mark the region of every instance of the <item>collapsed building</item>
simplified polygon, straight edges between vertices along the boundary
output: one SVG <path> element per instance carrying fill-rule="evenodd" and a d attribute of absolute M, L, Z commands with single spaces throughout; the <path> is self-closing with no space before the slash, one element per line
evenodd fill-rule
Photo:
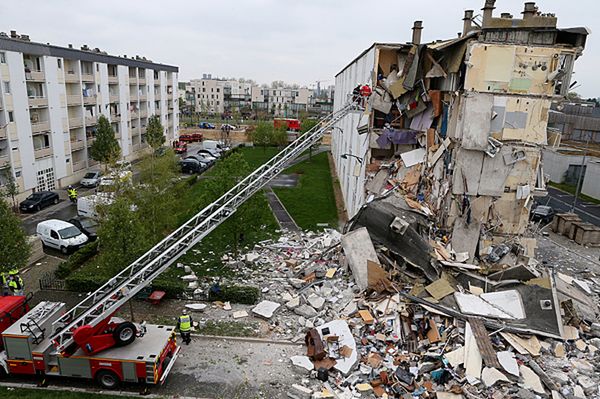
<path fill-rule="evenodd" d="M 338 123 L 332 134 L 332 151 L 347 211 L 351 218 L 376 203 L 375 199 L 391 196 L 399 207 L 417 211 L 429 221 L 428 236 L 451 241 L 451 250 L 466 256 L 470 263 L 486 257 L 501 258 L 509 249 L 533 259 L 536 243 L 528 229 L 529 213 L 535 197 L 546 195 L 541 151 L 547 143 L 548 112 L 552 102 L 563 99 L 569 88 L 575 60 L 582 54 L 588 33 L 586 28 L 558 29 L 556 15 L 540 13 L 534 2 L 525 3 L 522 19 L 503 12 L 500 17 L 493 16 L 495 0 L 486 0 L 481 19 L 475 18 L 473 10 L 465 10 L 462 33 L 455 39 L 421 43 L 422 21 L 414 22 L 412 43 L 374 43 L 336 75 L 335 109 L 340 109 L 358 85 L 369 84 L 374 92 L 363 111 L 348 115 Z"/>

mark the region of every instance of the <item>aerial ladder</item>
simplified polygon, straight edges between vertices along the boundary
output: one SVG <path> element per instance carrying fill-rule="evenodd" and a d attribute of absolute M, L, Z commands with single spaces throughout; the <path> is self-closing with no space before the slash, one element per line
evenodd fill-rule
<path fill-rule="evenodd" d="M 92 355 L 106 349 L 130 343 L 140 334 L 133 323 L 113 321 L 113 317 L 120 307 L 132 298 L 178 259 L 230 216 L 247 200 L 274 178 L 293 160 L 320 140 L 326 132 L 333 128 L 336 123 L 353 111 L 362 112 L 363 105 L 370 94 L 370 88 L 364 85 L 342 108 L 322 118 L 316 126 L 300 136 L 267 162 L 258 168 L 223 195 L 200 211 L 188 221 L 128 266 L 102 286 L 64 314 L 53 323 L 51 340 L 56 349 L 55 355 L 70 356 L 77 348 L 81 348 L 87 355 Z"/>

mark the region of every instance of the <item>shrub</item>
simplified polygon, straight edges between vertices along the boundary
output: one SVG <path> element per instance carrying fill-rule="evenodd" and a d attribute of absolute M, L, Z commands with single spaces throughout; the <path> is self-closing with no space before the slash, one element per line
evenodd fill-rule
<path fill-rule="evenodd" d="M 55 273 L 58 278 L 65 278 L 70 275 L 70 274 L 96 255 L 98 252 L 98 241 L 94 241 L 85 245 L 77 251 L 70 256 L 67 261 L 61 263 Z"/>
<path fill-rule="evenodd" d="M 219 291 L 211 289 L 209 293 L 209 301 L 220 301 L 224 302 L 228 301 L 234 303 L 246 304 L 251 305 L 256 303 L 260 296 L 260 292 L 257 287 L 232 285 L 233 286 L 221 286 Z"/>
<path fill-rule="evenodd" d="M 152 291 L 165 291 L 167 298 L 179 298 L 186 288 L 186 283 L 179 278 L 170 278 L 170 276 L 162 276 L 154 280 L 152 284 Z"/>

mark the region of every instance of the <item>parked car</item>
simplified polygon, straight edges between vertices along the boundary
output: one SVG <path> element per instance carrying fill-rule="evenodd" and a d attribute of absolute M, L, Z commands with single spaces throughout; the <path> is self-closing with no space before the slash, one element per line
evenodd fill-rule
<path fill-rule="evenodd" d="M 190 134 L 181 134 L 179 137 L 179 141 L 190 142 L 201 142 L 203 139 L 203 134 L 201 133 L 192 133 Z"/>
<path fill-rule="evenodd" d="M 215 129 L 215 125 L 212 124 L 208 122 L 200 122 L 198 126 L 199 128 L 204 129 Z"/>
<path fill-rule="evenodd" d="M 209 150 L 215 150 L 221 152 L 225 152 L 229 150 L 230 148 L 224 145 L 221 141 L 211 140 L 205 140 L 202 145 L 202 149 Z"/>
<path fill-rule="evenodd" d="M 544 205 L 538 205 L 531 213 L 530 219 L 534 222 L 540 221 L 544 224 L 550 223 L 553 220 L 555 213 L 554 209 L 552 207 Z"/>
<path fill-rule="evenodd" d="M 91 187 L 95 187 L 99 184 L 101 176 L 101 172 L 99 171 L 92 171 L 86 173 L 80 182 L 80 185 L 87 188 Z"/>
<path fill-rule="evenodd" d="M 210 158 L 211 157 L 217 159 L 221 157 L 222 155 L 221 151 L 211 150 L 202 149 L 197 151 L 197 154 L 206 156 Z"/>
<path fill-rule="evenodd" d="M 205 163 L 206 164 L 210 167 L 211 166 L 215 163 L 215 159 L 211 157 L 210 159 L 202 155 L 197 154 L 195 155 L 191 155 L 187 156 L 184 160 L 191 159 L 193 159 L 199 162 Z"/>
<path fill-rule="evenodd" d="M 88 237 L 72 224 L 61 220 L 51 219 L 38 223 L 36 232 L 42 242 L 43 246 L 54 248 L 60 250 L 63 254 L 67 254 L 71 251 L 77 249 L 88 242 Z"/>
<path fill-rule="evenodd" d="M 236 129 L 236 126 L 229 124 L 222 124 L 221 126 L 221 130 L 227 130 L 232 131 Z"/>
<path fill-rule="evenodd" d="M 174 152 L 177 154 L 181 154 L 186 153 L 188 148 L 187 146 L 187 142 L 180 141 L 176 141 L 174 144 Z"/>
<path fill-rule="evenodd" d="M 208 164 L 199 161 L 195 159 L 189 158 L 180 161 L 179 163 L 182 173 L 192 174 L 197 173 L 201 173 L 208 169 Z"/>
<path fill-rule="evenodd" d="M 39 211 L 44 208 L 50 205 L 59 203 L 59 196 L 57 193 L 50 191 L 40 191 L 32 194 L 20 203 L 20 210 L 23 212 L 30 212 Z"/>
<path fill-rule="evenodd" d="M 72 224 L 78 228 L 81 232 L 85 234 L 90 242 L 97 240 L 97 232 L 98 224 L 95 220 L 88 218 L 72 218 L 67 221 Z"/>

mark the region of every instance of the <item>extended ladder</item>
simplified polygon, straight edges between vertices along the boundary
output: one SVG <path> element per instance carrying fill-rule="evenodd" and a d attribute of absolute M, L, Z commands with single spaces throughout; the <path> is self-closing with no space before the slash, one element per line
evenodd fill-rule
<path fill-rule="evenodd" d="M 53 335 L 51 339 L 59 353 L 64 353 L 73 342 L 73 331 L 83 325 L 95 326 L 115 313 L 120 307 L 151 282 L 175 261 L 236 211 L 238 207 L 280 173 L 288 163 L 320 140 L 336 123 L 353 110 L 359 109 L 358 100 L 348 102 L 345 106 L 321 119 L 317 125 L 291 143 L 280 152 L 245 178 L 214 202 L 209 205 L 135 261 L 97 290 L 67 312 L 53 324 Z"/>

